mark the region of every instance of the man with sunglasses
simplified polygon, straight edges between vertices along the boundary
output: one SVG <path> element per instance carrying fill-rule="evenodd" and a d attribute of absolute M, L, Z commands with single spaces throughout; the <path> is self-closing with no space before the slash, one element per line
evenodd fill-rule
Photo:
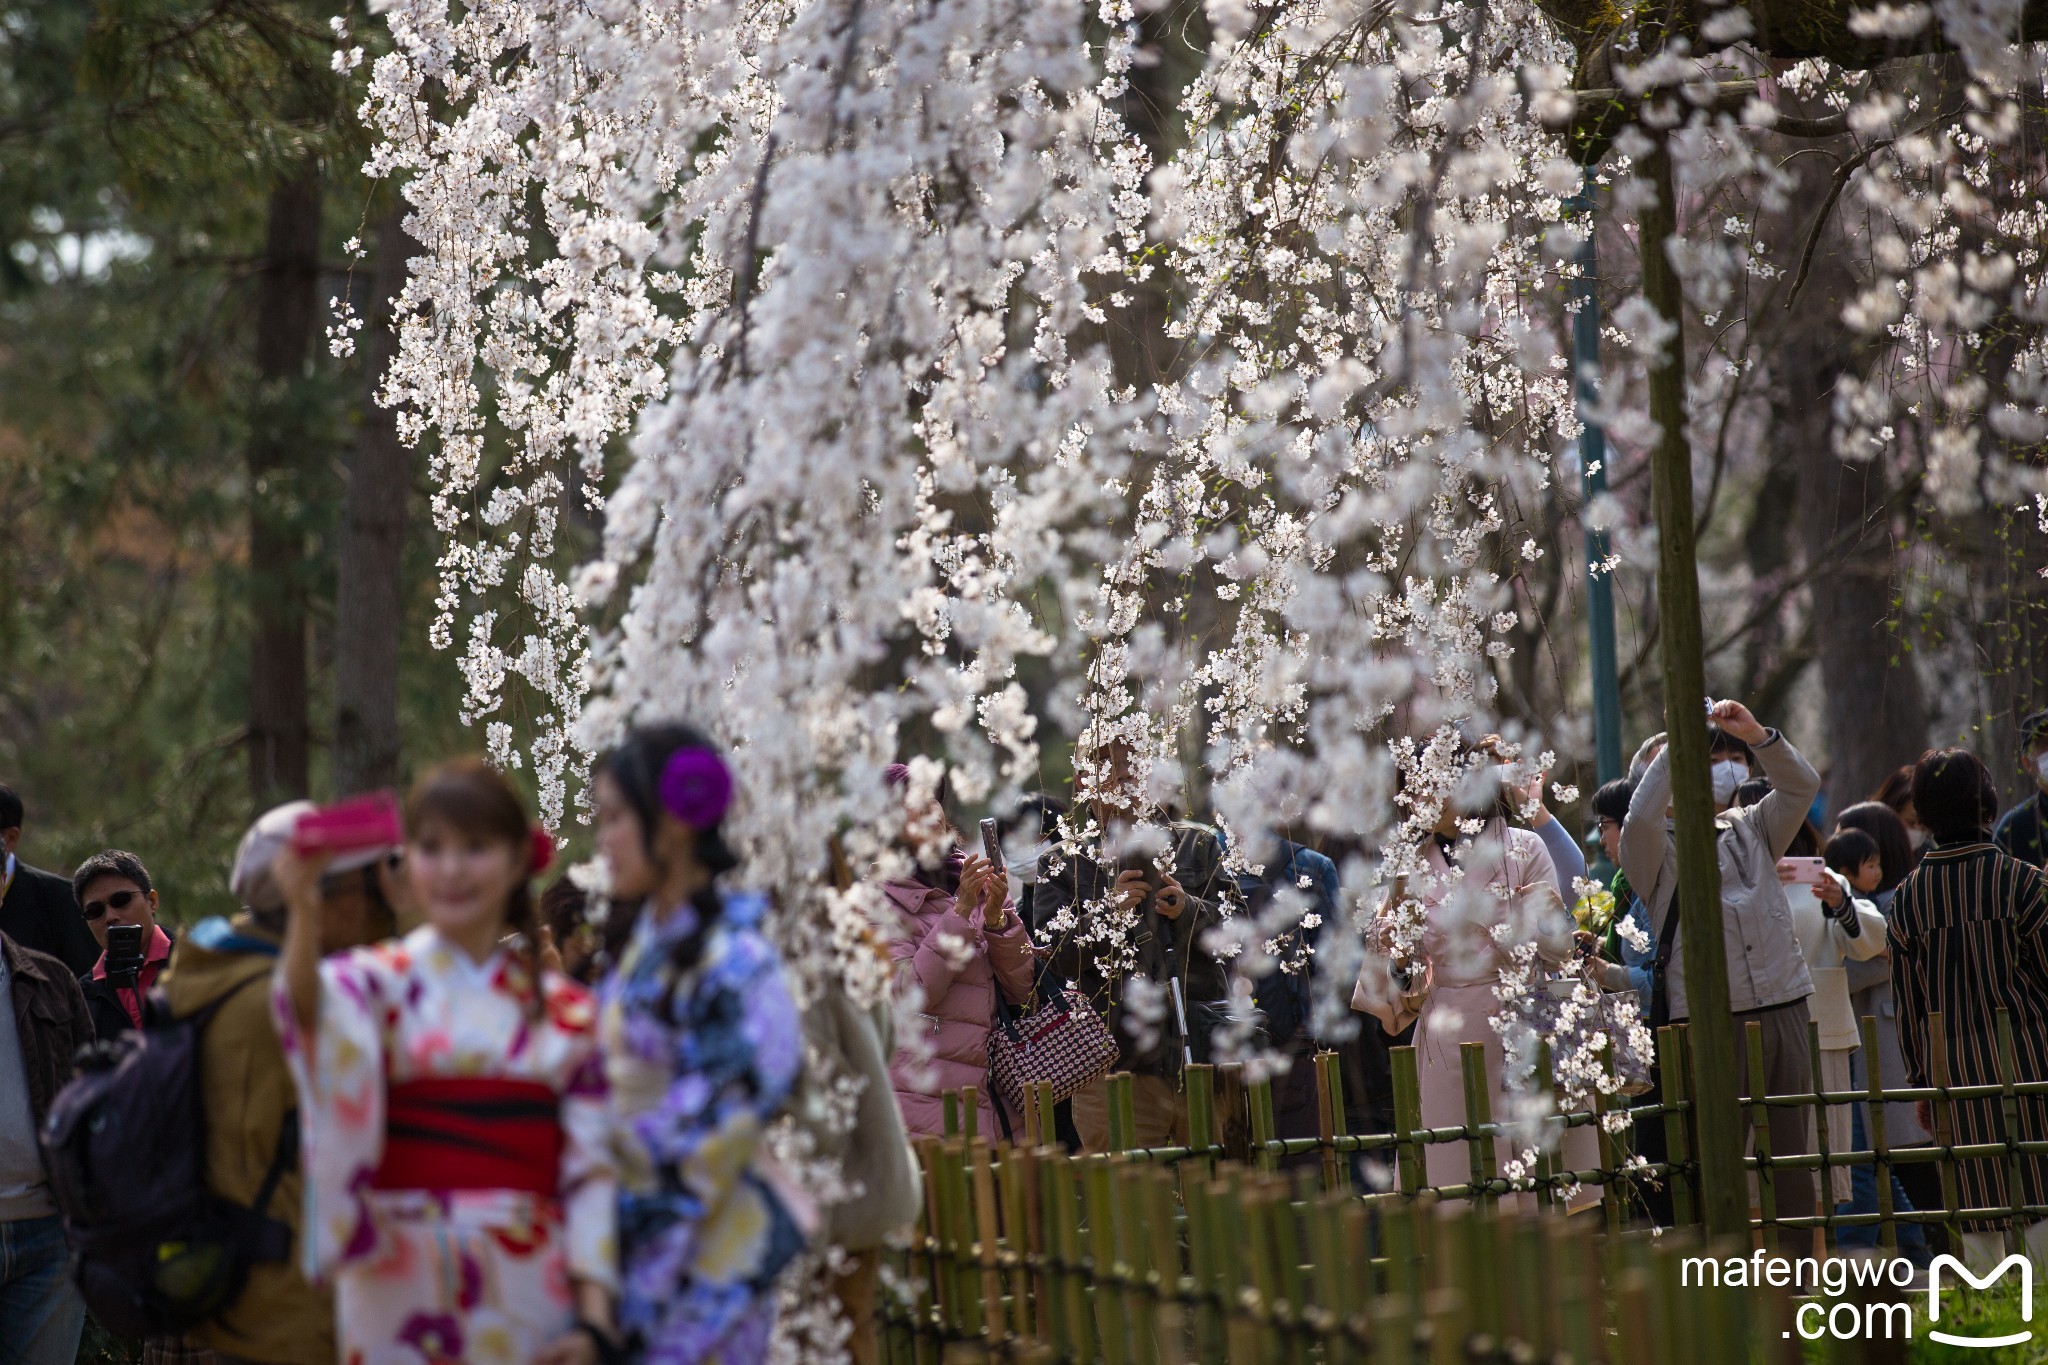
<path fill-rule="evenodd" d="M 86 924 L 102 949 L 100 959 L 79 979 L 100 1040 L 112 1040 L 125 1031 L 141 1029 L 144 1002 L 172 952 L 172 938 L 156 922 L 159 899 L 145 866 L 135 854 L 121 850 L 105 850 L 85 860 L 73 875 L 72 887 Z M 124 963 L 110 962 L 106 951 L 111 927 L 134 925 L 142 929 L 142 961 L 137 971 L 123 970 Z"/>

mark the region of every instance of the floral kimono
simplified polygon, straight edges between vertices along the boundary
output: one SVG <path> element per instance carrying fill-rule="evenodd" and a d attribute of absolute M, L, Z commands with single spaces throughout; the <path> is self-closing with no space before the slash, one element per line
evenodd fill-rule
<path fill-rule="evenodd" d="M 538 1011 L 531 976 L 518 956 L 501 949 L 480 964 L 429 928 L 323 961 L 317 1030 L 302 1036 L 280 979 L 273 999 L 279 1032 L 299 1093 L 305 1197 L 303 1260 L 308 1276 L 334 1281 L 342 1365 L 413 1365 L 455 1361 L 523 1365 L 573 1320 L 572 1277 L 615 1286 L 615 1187 L 610 1163 L 606 1101 L 592 998 L 584 988 L 552 972 L 544 975 Z"/>
<path fill-rule="evenodd" d="M 774 1310 L 773 1279 L 803 1247 L 805 1205 L 759 1148 L 763 1131 L 790 1094 L 801 1066 L 800 1023 L 774 951 L 755 929 L 763 904 L 756 896 L 727 896 L 721 922 L 706 936 L 698 964 L 680 972 L 670 959 L 674 944 L 698 928 L 697 910 L 684 904 L 659 924 L 645 911 L 602 996 L 601 1027 L 615 1119 L 622 1267 L 619 1324 L 637 1353 L 656 1365 L 704 1362 L 732 1365 L 765 1359 Z"/>

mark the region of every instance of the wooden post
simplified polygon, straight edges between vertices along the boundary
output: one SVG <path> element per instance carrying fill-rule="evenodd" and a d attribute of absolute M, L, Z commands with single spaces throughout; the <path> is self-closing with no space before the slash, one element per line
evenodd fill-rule
<path fill-rule="evenodd" d="M 1779 1230 L 1776 1223 L 1776 1205 L 1768 1121 L 1769 1109 L 1763 1102 L 1766 1091 L 1761 1023 L 1751 1019 L 1747 1025 L 1748 1072 L 1753 1146 L 1755 1154 L 1762 1230 L 1766 1246 L 1775 1251 L 1779 1246 Z"/>
<path fill-rule="evenodd" d="M 1142 1187 L 1146 1193 L 1147 1217 L 1138 1234 L 1151 1237 L 1150 1262 L 1158 1297 L 1154 1318 L 1156 1354 L 1159 1365 L 1184 1365 L 1187 1358 L 1184 1344 L 1185 1314 L 1179 1298 L 1182 1288 L 1180 1240 L 1175 1224 L 1175 1179 L 1173 1171 L 1159 1168 L 1137 1168 L 1142 1171 Z M 1194 1240 L 1190 1229 L 1190 1247 Z"/>
<path fill-rule="evenodd" d="M 1667 1111 L 1662 1119 L 1666 1140 L 1667 1163 L 1676 1168 L 1666 1179 L 1671 1189 L 1674 1221 L 1677 1226 L 1686 1227 L 1695 1223 L 1694 1183 L 1684 1169 L 1692 1153 L 1692 1113 Z M 1683 1105 L 1690 1095 L 1689 1083 L 1691 1070 L 1687 1049 L 1688 1034 L 1684 1025 L 1667 1025 L 1659 1030 L 1658 1037 L 1660 1091 L 1664 1106 Z"/>
<path fill-rule="evenodd" d="M 1665 249 L 1677 230 L 1675 188 L 1668 149 L 1656 132 L 1642 172 L 1655 191 L 1638 212 L 1639 252 L 1643 294 L 1668 331 L 1660 360 L 1648 371 L 1648 411 L 1659 432 L 1649 456 L 1653 517 L 1658 530 L 1657 598 L 1665 718 L 1675 821 L 1676 879 L 1685 990 L 1694 1033 L 1691 1051 L 1705 1223 L 1714 1236 L 1740 1236 L 1747 1228 L 1736 1078 L 1736 1049 L 1722 927 L 1719 873 L 1704 709 L 1705 686 L 1691 459 L 1686 430 L 1684 303 L 1681 283 Z"/>
<path fill-rule="evenodd" d="M 989 1144 L 982 1139 L 972 1138 L 967 1148 L 976 1248 L 978 1256 L 985 1331 L 990 1342 L 1001 1343 L 1006 1335 L 1000 1262 L 998 1207 Z"/>
<path fill-rule="evenodd" d="M 962 1111 L 961 1124 L 962 1136 L 971 1141 L 981 1136 L 978 1132 L 979 1088 L 973 1085 L 963 1086 L 960 1095 L 960 1102 Z"/>
<path fill-rule="evenodd" d="M 1033 1337 L 1034 1276 L 1030 1264 L 1039 1249 L 1032 1232 L 1038 1222 L 1031 1200 L 1031 1179 L 1027 1173 L 1036 1148 L 1029 1146 L 1011 1147 L 1004 1153 L 999 1173 L 1004 1244 L 1013 1256 L 1013 1268 L 1008 1272 L 1009 1302 L 1009 1333 L 1016 1338 Z"/>
<path fill-rule="evenodd" d="M 1416 1058 L 1413 1047 L 1390 1048 L 1390 1068 L 1394 1107 L 1396 1136 L 1401 1140 L 1397 1148 L 1397 1187 L 1403 1194 L 1414 1195 L 1422 1188 L 1426 1169 L 1426 1144 L 1414 1135 L 1422 1128 Z"/>
<path fill-rule="evenodd" d="M 1129 1072 L 1113 1074 L 1109 1079 L 1107 1090 L 1110 1127 L 1110 1146 L 1112 1151 L 1120 1152 L 1131 1150 L 1138 1145 L 1135 1121 L 1134 1091 L 1136 1078 Z"/>
<path fill-rule="evenodd" d="M 954 1138 L 961 1135 L 959 1092 L 950 1090 L 942 1093 L 942 1133 L 945 1138 Z"/>
<path fill-rule="evenodd" d="M 1335 1149 L 1335 1138 L 1344 1131 L 1343 1102 L 1337 1053 L 1322 1050 L 1313 1056 L 1314 1077 L 1317 1091 L 1318 1123 L 1323 1190 L 1333 1191 L 1348 1183 L 1342 1174 L 1345 1157 Z"/>
<path fill-rule="evenodd" d="M 2016 1050 L 2009 1010 L 2000 1006 L 1996 1011 L 1995 1037 L 1997 1073 L 2002 1090 L 2001 1103 L 2004 1131 L 2009 1144 L 2018 1139 L 2023 1132 L 2015 1087 L 2017 1078 Z M 2024 1215 L 2018 1211 L 2026 1202 L 2021 1174 L 2022 1158 L 2016 1146 L 2008 1145 L 2006 1160 L 2006 1207 L 2014 1211 L 2006 1223 L 2005 1247 L 2009 1254 L 2023 1252 L 2022 1230 Z"/>
<path fill-rule="evenodd" d="M 1196 1161 L 1194 1169 L 1204 1175 L 1214 1170 L 1214 1159 L 1207 1154 L 1207 1149 L 1217 1143 L 1214 1098 L 1214 1067 L 1209 1064 L 1191 1064 L 1183 1072 L 1189 1119 L 1189 1146 L 1203 1153 Z"/>
<path fill-rule="evenodd" d="M 1866 1135 L 1873 1153 L 1873 1171 L 1880 1219 L 1879 1243 L 1889 1252 L 1897 1252 L 1897 1229 L 1886 1128 L 1884 1091 L 1879 1065 L 1877 1019 L 1866 1015 L 1860 1021 L 1863 1055 L 1866 1060 Z"/>
<path fill-rule="evenodd" d="M 1810 1065 L 1813 1077 L 1816 1123 L 1816 1147 L 1820 1160 L 1817 1176 L 1818 1196 L 1816 1206 L 1823 1218 L 1821 1229 L 1825 1253 L 1832 1254 L 1836 1245 L 1836 1230 L 1834 1225 L 1835 1203 L 1832 1192 L 1831 1147 L 1829 1128 L 1830 1112 L 1825 1099 L 1819 1026 L 1817 1021 L 1809 1019 Z M 1796 1242 L 1802 1247 L 1811 1237 Z"/>
<path fill-rule="evenodd" d="M 1460 1043 L 1460 1057 L 1463 1083 L 1469 1171 L 1475 1207 L 1490 1211 L 1496 1205 L 1496 1198 L 1489 1187 L 1496 1174 L 1496 1157 L 1493 1137 L 1489 1134 L 1480 1137 L 1476 1131 L 1491 1125 L 1490 1098 L 1484 1044 L 1479 1042 Z"/>
<path fill-rule="evenodd" d="M 1246 1090 L 1253 1160 L 1259 1170 L 1270 1173 L 1277 1168 L 1276 1158 L 1266 1145 L 1274 1140 L 1274 1119 L 1271 1098 L 1271 1085 L 1269 1080 L 1262 1079 L 1246 1086 Z"/>
<path fill-rule="evenodd" d="M 1113 1172 L 1108 1157 L 1092 1157 L 1084 1159 L 1083 1177 L 1095 1291 L 1094 1303 L 1101 1358 L 1108 1365 L 1129 1365 L 1130 1359 L 1126 1329 L 1125 1299 L 1116 1282 L 1128 1269 L 1119 1258 L 1115 1230 Z"/>

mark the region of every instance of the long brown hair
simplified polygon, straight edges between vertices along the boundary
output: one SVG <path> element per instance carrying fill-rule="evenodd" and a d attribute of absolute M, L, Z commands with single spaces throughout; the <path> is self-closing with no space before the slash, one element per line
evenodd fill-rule
<path fill-rule="evenodd" d="M 482 760 L 474 757 L 451 760 L 427 772 L 415 784 L 407 801 L 406 826 L 413 838 L 429 824 L 438 824 L 466 837 L 509 844 L 519 860 L 528 859 L 533 844 L 532 825 L 520 796 L 502 774 Z M 505 929 L 520 936 L 519 953 L 534 991 L 533 1008 L 538 1010 L 541 1000 L 538 921 L 529 878 L 523 875 L 510 893 L 506 908 Z"/>

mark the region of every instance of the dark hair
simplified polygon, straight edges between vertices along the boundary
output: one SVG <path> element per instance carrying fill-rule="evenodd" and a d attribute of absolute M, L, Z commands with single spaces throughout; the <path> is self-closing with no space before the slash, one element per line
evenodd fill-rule
<path fill-rule="evenodd" d="M 153 890 L 151 879 L 141 860 L 133 853 L 116 849 L 108 849 L 93 855 L 80 864 L 72 878 L 72 887 L 75 899 L 82 907 L 85 890 L 95 881 L 104 877 L 117 877 L 130 881 L 146 894 Z"/>
<path fill-rule="evenodd" d="M 412 789 L 406 806 L 406 829 L 415 840 L 429 827 L 440 824 L 464 836 L 511 845 L 522 860 L 530 855 L 534 829 L 521 796 L 498 770 L 479 758 L 461 758 L 444 763 L 422 776 Z M 523 875 L 513 887 L 506 905 L 505 928 L 522 936 L 520 951 L 534 986 L 533 1008 L 541 1007 L 538 924 L 529 878 Z"/>
<path fill-rule="evenodd" d="M 1882 859 L 1877 840 L 1859 828 L 1842 828 L 1826 842 L 1823 855 L 1825 864 L 1830 870 L 1849 876 L 1857 872 L 1867 860 L 1874 858 Z"/>
<path fill-rule="evenodd" d="M 1590 808 L 1596 819 L 1609 819 L 1621 821 L 1626 818 L 1633 796 L 1636 784 L 1627 778 L 1620 778 L 1605 783 L 1596 789 L 1591 798 Z"/>
<path fill-rule="evenodd" d="M 1927 752 L 1913 768 L 1912 799 L 1919 822 L 1938 840 L 1981 840 L 1997 814 L 1998 804 L 1995 786 L 1987 768 L 1975 754 L 1965 749 L 1954 748 Z"/>
<path fill-rule="evenodd" d="M 1773 790 L 1771 782 L 1765 777 L 1753 777 L 1737 785 L 1731 801 L 1731 806 L 1736 808 L 1752 806 L 1758 803 Z"/>
<path fill-rule="evenodd" d="M 1912 790 L 1916 766 L 1908 763 L 1891 772 L 1881 783 L 1869 799 L 1882 804 L 1896 813 L 1909 804 L 1915 804 Z"/>
<path fill-rule="evenodd" d="M 1708 752 L 1710 759 L 1717 755 L 1733 753 L 1739 755 L 1753 767 L 1755 763 L 1754 753 L 1748 744 L 1736 738 L 1717 725 L 1709 725 L 1708 730 L 1709 737 Z"/>
<path fill-rule="evenodd" d="M 25 807 L 23 801 L 12 787 L 0 783 L 0 830 L 17 829 L 23 825 L 25 818 Z"/>
<path fill-rule="evenodd" d="M 1872 800 L 1852 805 L 1837 816 L 1836 830 L 1857 830 L 1872 838 L 1883 867 L 1879 891 L 1889 891 L 1899 885 L 1912 870 L 1914 859 L 1910 835 L 1903 821 L 1894 809 L 1880 801 Z"/>
<path fill-rule="evenodd" d="M 1022 795 L 1010 813 L 998 819 L 998 830 L 1006 836 L 1018 828 L 1034 827 L 1043 838 L 1070 811 L 1070 803 L 1063 798 L 1044 791 L 1035 791 Z"/>
<path fill-rule="evenodd" d="M 663 818 L 670 816 L 660 794 L 661 776 L 671 757 L 681 749 L 719 750 L 706 733 L 688 724 L 671 722 L 633 727 L 603 762 L 600 771 L 610 779 L 641 822 L 643 845 L 653 858 L 654 840 Z M 723 905 L 713 885 L 708 884 L 691 899 L 699 920 L 694 930 L 674 945 L 669 958 L 680 973 L 696 966 L 711 931 L 722 917 Z M 719 823 L 695 830 L 694 857 L 714 878 L 736 866 L 738 861 L 723 839 Z M 673 1009 L 673 1000 L 664 1002 L 664 1011 Z"/>

